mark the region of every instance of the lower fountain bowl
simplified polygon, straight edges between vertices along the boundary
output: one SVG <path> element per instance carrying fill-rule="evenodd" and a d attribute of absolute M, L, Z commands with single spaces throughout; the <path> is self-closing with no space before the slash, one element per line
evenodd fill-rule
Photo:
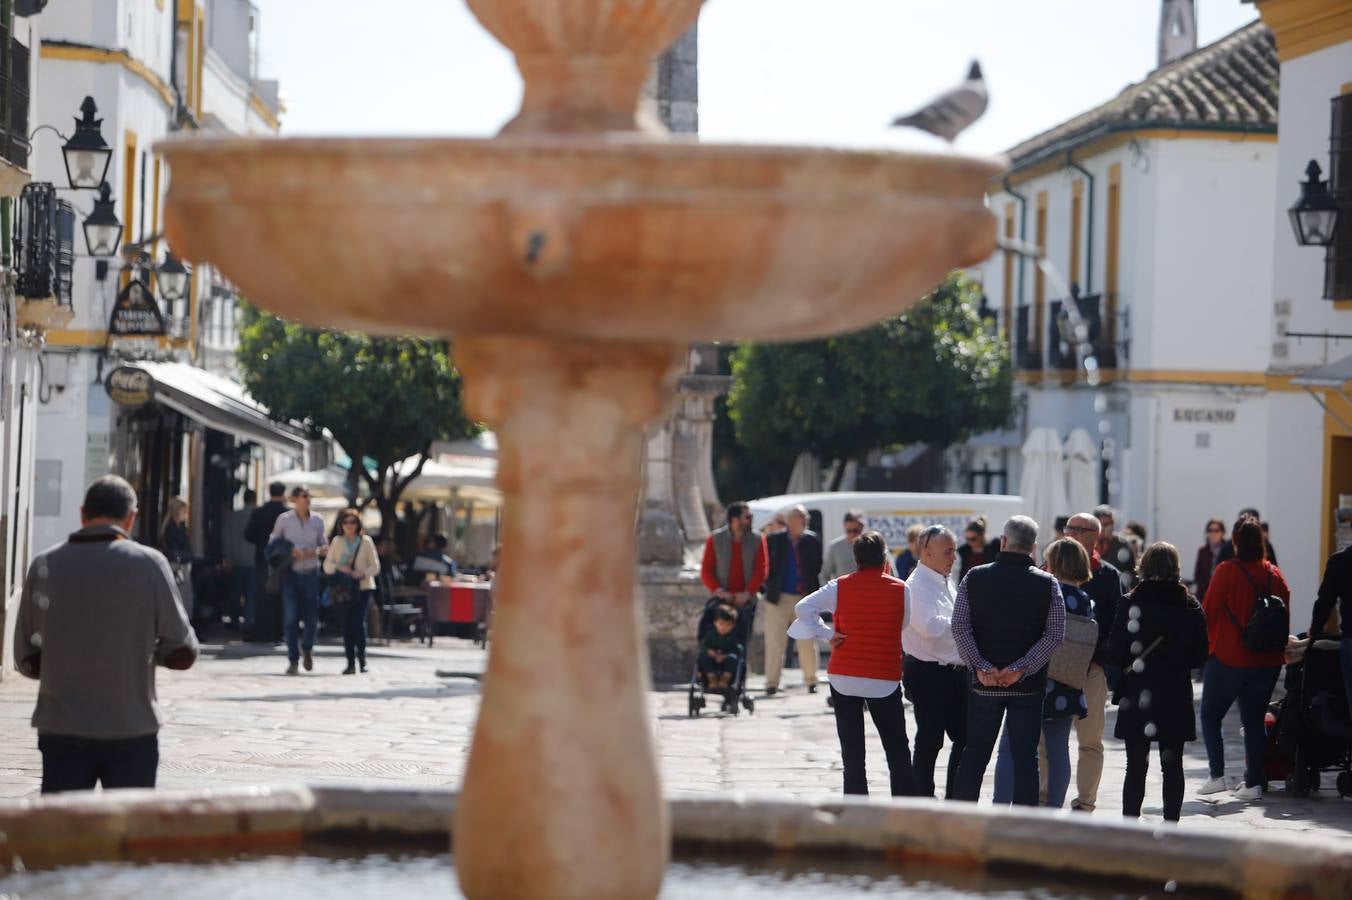
<path fill-rule="evenodd" d="M 997 226 L 982 198 L 1002 161 L 937 155 L 724 145 L 609 136 L 486 139 L 402 140 L 190 138 L 159 144 L 173 171 L 165 216 L 171 244 L 179 256 L 213 263 L 256 304 L 310 324 L 385 333 L 542 335 L 605 340 L 800 339 L 862 328 L 914 303 L 952 269 L 978 262 L 993 252 Z"/>
<path fill-rule="evenodd" d="M 876 801 L 845 799 L 820 803 L 730 796 L 670 800 L 676 860 L 668 874 L 663 898 L 723 897 L 822 900 L 870 889 L 892 896 L 1068 896 L 1096 898 L 1205 894 L 1209 896 L 1336 898 L 1352 897 L 1352 853 L 1344 843 L 1303 834 L 1261 837 L 1170 826 L 1150 827 L 1044 810 L 1014 811 L 926 800 Z M 334 898 L 366 896 L 455 897 L 452 862 L 445 854 L 456 795 L 444 792 L 291 787 L 262 787 L 198 792 L 111 791 L 0 802 L 0 895 L 66 897 L 155 895 L 181 885 L 205 896 L 262 892 Z"/>

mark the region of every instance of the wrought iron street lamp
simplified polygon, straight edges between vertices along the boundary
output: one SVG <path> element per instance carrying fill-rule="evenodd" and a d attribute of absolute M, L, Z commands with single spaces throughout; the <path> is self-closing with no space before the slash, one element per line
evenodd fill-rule
<path fill-rule="evenodd" d="M 1320 178 L 1321 169 L 1316 160 L 1311 160 L 1306 170 L 1308 181 L 1301 183 L 1301 194 L 1297 203 L 1288 211 L 1298 244 L 1302 246 L 1329 246 L 1333 241 L 1339 218 L 1338 204 L 1328 189 L 1328 183 Z"/>
<path fill-rule="evenodd" d="M 115 255 L 122 239 L 122 226 L 115 213 L 115 203 L 111 196 L 111 188 L 104 182 L 100 187 L 100 197 L 94 203 L 93 210 L 83 223 L 87 248 L 90 256 L 107 258 Z"/>
<path fill-rule="evenodd" d="M 98 109 L 92 97 L 86 96 L 81 106 L 82 118 L 76 120 L 75 131 L 62 147 L 70 188 L 96 190 L 105 182 L 113 152 L 101 133 L 102 120 L 95 118 Z"/>
<path fill-rule="evenodd" d="M 171 253 L 167 253 L 164 261 L 157 270 L 157 279 L 161 296 L 165 302 L 171 304 L 184 298 L 187 294 L 189 278 L 189 269 Z"/>

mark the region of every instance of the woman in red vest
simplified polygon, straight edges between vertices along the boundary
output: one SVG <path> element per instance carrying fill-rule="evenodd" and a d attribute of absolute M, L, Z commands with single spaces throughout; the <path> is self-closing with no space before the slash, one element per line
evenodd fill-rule
<path fill-rule="evenodd" d="M 900 685 L 902 670 L 902 629 L 905 623 L 906 583 L 886 573 L 886 545 L 880 533 L 871 530 L 858 538 L 851 549 L 859 570 L 835 580 L 795 604 L 796 617 L 787 634 L 795 639 L 820 638 L 829 641 L 833 650 L 827 670 L 843 761 L 845 794 L 869 794 L 865 770 L 864 711 L 866 706 L 882 741 L 889 768 L 892 796 L 913 796 L 919 794 L 913 774 Z M 823 612 L 832 612 L 834 627 L 823 622 Z"/>

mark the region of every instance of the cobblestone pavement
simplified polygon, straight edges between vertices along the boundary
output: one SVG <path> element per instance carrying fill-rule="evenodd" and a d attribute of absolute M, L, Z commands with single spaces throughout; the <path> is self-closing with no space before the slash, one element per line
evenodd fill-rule
<path fill-rule="evenodd" d="M 160 787 L 195 788 L 282 782 L 400 786 L 455 786 L 460 780 L 479 699 L 477 676 L 484 669 L 485 654 L 461 640 L 442 640 L 433 648 L 407 644 L 371 648 L 369 675 L 341 676 L 342 649 L 331 645 L 318 647 L 314 672 L 287 678 L 283 650 L 239 644 L 208 646 L 198 666 L 186 673 L 160 671 L 158 685 L 168 721 L 161 733 Z M 736 790 L 779 796 L 830 797 L 840 790 L 840 763 L 833 719 L 821 694 L 807 695 L 793 670 L 786 670 L 787 691 L 772 699 L 758 696 L 754 715 L 688 717 L 685 691 L 653 692 L 650 697 L 663 774 L 669 793 L 697 793 Z M 1330 784 L 1306 800 L 1289 799 L 1277 788 L 1262 803 L 1246 804 L 1223 794 L 1219 803 L 1198 799 L 1194 792 L 1206 777 L 1205 754 L 1200 742 L 1189 745 L 1184 823 L 1314 832 L 1352 837 L 1352 802 L 1339 799 Z M 29 723 L 36 683 L 15 676 L 0 684 L 0 799 L 36 795 L 40 781 L 40 759 Z M 1110 738 L 1097 816 L 1117 816 L 1125 758 L 1121 744 Z M 886 791 L 887 778 L 881 748 L 868 725 L 870 782 L 878 794 Z M 1243 755 L 1237 720 L 1227 723 L 1229 771 L 1241 771 Z M 1161 812 L 1159 775 L 1155 769 L 1146 790 L 1145 819 L 1158 820 Z M 988 797 L 994 770 L 987 774 Z"/>

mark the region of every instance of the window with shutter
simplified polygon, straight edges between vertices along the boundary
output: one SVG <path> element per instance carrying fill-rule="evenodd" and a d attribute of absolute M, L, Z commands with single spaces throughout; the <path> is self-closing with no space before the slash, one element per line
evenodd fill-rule
<path fill-rule="evenodd" d="M 1339 219 L 1333 242 L 1327 249 L 1326 262 L 1325 297 L 1334 300 L 1352 300 L 1352 92 L 1332 99 L 1332 118 L 1329 187 L 1340 207 Z"/>

